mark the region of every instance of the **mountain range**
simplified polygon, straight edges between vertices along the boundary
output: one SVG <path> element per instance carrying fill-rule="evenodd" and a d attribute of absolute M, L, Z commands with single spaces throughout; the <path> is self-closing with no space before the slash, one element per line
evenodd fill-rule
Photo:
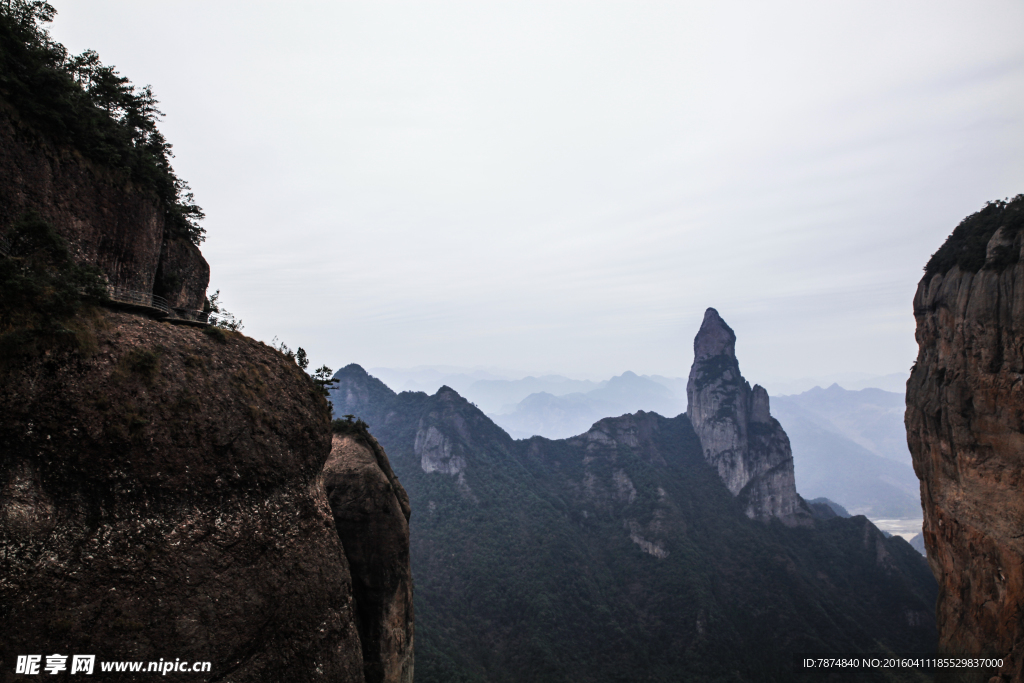
<path fill-rule="evenodd" d="M 580 434 L 566 439 L 515 439 L 455 390 L 395 393 L 356 364 L 339 370 L 331 397 L 336 415 L 350 414 L 368 422 L 409 495 L 411 554 L 416 590 L 417 681 L 465 681 L 816 680 L 791 665 L 795 652 L 930 651 L 934 644 L 934 581 L 922 557 L 901 538 L 887 538 L 865 517 L 840 518 L 825 505 L 809 505 L 796 495 L 786 435 L 768 411 L 766 392 L 746 384 L 734 363 L 712 353 L 699 370 L 694 397 L 707 417 L 695 425 L 688 414 L 666 417 L 647 411 L 601 419 Z M 717 449 L 710 435 L 726 429 L 742 437 L 742 449 Z"/>
<path fill-rule="evenodd" d="M 806 498 L 825 497 L 872 519 L 921 519 L 918 482 L 912 468 L 903 423 L 904 401 L 903 394 L 874 388 L 852 391 L 835 384 L 825 389 L 818 387 L 796 395 L 771 397 L 774 413 L 788 434 L 793 452 L 797 490 Z M 550 375 L 513 380 L 499 379 L 477 379 L 472 375 L 422 370 L 413 386 L 428 386 L 444 377 L 461 383 L 462 394 L 516 440 L 538 436 L 561 440 L 584 433 L 602 417 L 628 414 L 642 410 L 672 417 L 686 411 L 686 379 L 661 376 L 643 376 L 630 372 L 599 382 Z"/>
<path fill-rule="evenodd" d="M 877 389 L 850 391 L 834 385 L 826 389 L 816 388 L 795 396 L 773 397 L 773 410 L 789 435 L 795 459 L 798 490 L 807 497 L 826 497 L 843 505 L 854 514 L 863 514 L 872 519 L 920 519 L 922 515 L 918 481 L 912 467 L 903 424 L 904 400 L 902 395 Z"/>

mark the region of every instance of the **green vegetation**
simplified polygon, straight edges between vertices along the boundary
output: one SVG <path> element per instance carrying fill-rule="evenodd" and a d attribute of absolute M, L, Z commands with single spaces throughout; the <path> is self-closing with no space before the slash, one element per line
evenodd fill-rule
<path fill-rule="evenodd" d="M 306 352 L 300 346 L 297 352 L 292 350 L 283 342 L 279 341 L 276 335 L 271 342 L 271 347 L 283 354 L 289 359 L 295 361 L 300 368 L 304 370 L 308 367 L 308 358 Z"/>
<path fill-rule="evenodd" d="M 365 437 L 369 435 L 367 423 L 360 419 L 356 419 L 354 415 L 348 414 L 340 418 L 332 419 L 332 433 L 341 434 L 359 435 Z"/>
<path fill-rule="evenodd" d="M 315 370 L 310 377 L 317 389 L 319 393 L 325 397 L 329 397 L 329 390 L 338 380 L 332 379 L 333 371 L 330 367 L 324 365 Z M 308 368 L 309 362 L 307 353 L 301 346 L 296 351 L 292 351 L 285 343 L 279 342 L 276 335 L 271 343 L 271 347 L 277 350 L 296 363 L 304 371 Z"/>
<path fill-rule="evenodd" d="M 977 272 L 985 265 L 987 244 L 998 229 L 1003 226 L 1008 238 L 1013 239 L 1024 230 L 1024 193 L 1011 199 L 988 202 L 982 210 L 967 217 L 957 226 L 947 240 L 932 256 L 925 267 L 926 276 L 945 273 L 955 266 L 966 272 Z M 1019 244 L 1017 248 L 1002 246 L 997 248 L 995 258 L 989 266 L 1000 270 L 1019 261 Z"/>
<path fill-rule="evenodd" d="M 15 222 L 8 234 L 10 245 L 9 256 L 0 258 L 0 343 L 0 356 L 5 364 L 21 357 L 43 354 L 54 348 L 81 350 L 90 346 L 91 331 L 78 314 L 107 299 L 106 284 L 98 267 L 75 265 L 64 239 L 45 221 L 35 214 L 27 214 Z"/>
<path fill-rule="evenodd" d="M 315 370 L 311 378 L 323 396 L 329 397 L 329 390 L 336 384 L 338 380 L 332 378 L 333 370 L 329 367 L 324 365 Z"/>
<path fill-rule="evenodd" d="M 204 312 L 208 314 L 208 320 L 211 326 L 217 328 L 234 332 L 241 331 L 244 327 L 242 319 L 236 319 L 234 315 L 228 311 L 220 301 L 220 290 L 218 289 L 213 294 L 206 297 L 204 303 Z"/>
<path fill-rule="evenodd" d="M 47 2 L 36 0 L 0 0 L 0 99 L 13 107 L 22 118 L 57 144 L 71 146 L 93 161 L 120 172 L 133 182 L 155 193 L 164 207 L 167 229 L 170 235 L 186 238 L 198 246 L 204 239 L 205 230 L 200 223 L 204 216 L 187 183 L 176 176 L 170 164 L 171 146 L 157 128 L 158 102 L 149 86 L 138 88 L 112 67 L 103 65 L 94 50 L 71 56 L 63 45 L 52 40 L 45 27 L 56 16 L 56 10 Z"/>

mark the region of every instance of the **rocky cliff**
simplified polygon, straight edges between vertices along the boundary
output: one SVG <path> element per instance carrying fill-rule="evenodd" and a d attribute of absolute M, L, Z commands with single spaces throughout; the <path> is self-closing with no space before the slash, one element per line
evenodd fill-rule
<path fill-rule="evenodd" d="M 349 565 L 319 477 L 331 447 L 327 405 L 301 370 L 275 350 L 237 334 L 210 336 L 195 328 L 178 327 L 120 313 L 98 313 L 93 353 L 58 352 L 5 374 L 0 399 L 0 561 L 0 658 L 8 681 L 16 654 L 89 653 L 101 660 L 155 661 L 166 657 L 212 662 L 212 672 L 200 680 L 251 681 L 363 681 L 363 665 Z"/>
<path fill-rule="evenodd" d="M 413 588 L 409 556 L 409 520 L 411 511 L 407 494 L 392 470 L 383 448 L 367 430 L 355 427 L 346 434 L 334 434 L 331 455 L 323 470 L 323 482 L 352 577 L 355 621 L 361 642 L 366 683 L 413 683 Z"/>
<path fill-rule="evenodd" d="M 0 293 L 0 680 L 21 680 L 14 667 L 19 656 L 94 655 L 96 680 L 109 680 L 104 662 L 138 663 L 142 673 L 117 673 L 117 680 L 150 680 L 150 663 L 209 663 L 209 668 L 188 675 L 196 681 L 295 681 L 411 683 L 413 671 L 412 590 L 409 560 L 408 500 L 375 439 L 365 432 L 332 440 L 330 409 L 320 390 L 290 357 L 240 334 L 212 327 L 181 326 L 103 309 L 109 285 L 164 297 L 172 308 L 202 309 L 210 270 L 200 252 L 202 211 L 169 166 L 170 148 L 155 126 L 155 100 L 88 56 L 73 59 L 39 27 L 53 16 L 47 3 L 0 4 Z M 103 95 L 84 87 L 81 68 L 107 79 Z M 122 295 L 120 301 L 153 301 Z"/>
<path fill-rule="evenodd" d="M 906 434 L 921 487 L 926 555 L 940 587 L 937 609 L 941 651 L 952 653 L 990 653 L 1007 658 L 1000 674 L 1004 680 L 1024 681 L 1024 496 L 1021 492 L 1024 458 L 1024 266 L 1020 261 L 1024 228 L 1024 195 L 1010 202 L 994 202 L 961 223 L 929 263 L 913 300 L 919 353 L 907 386 Z"/>
<path fill-rule="evenodd" d="M 756 384 L 752 389 L 740 373 L 735 351 L 735 334 L 714 309 L 708 308 L 694 342 L 694 359 L 687 385 L 687 414 L 699 439 L 706 459 L 716 470 L 730 492 L 742 501 L 748 517 L 761 520 L 776 518 L 789 525 L 811 524 L 812 512 L 796 492 L 792 453 L 787 435 L 770 413 L 768 391 Z"/>
<path fill-rule="evenodd" d="M 4 234 L 17 219 L 29 211 L 35 212 L 52 225 L 68 243 L 76 262 L 98 265 L 112 285 L 163 296 L 173 308 L 202 310 L 210 271 L 199 249 L 185 238 L 173 237 L 166 228 L 166 209 L 153 192 L 144 190 L 127 180 L 121 171 L 104 167 L 88 160 L 72 148 L 56 146 L 22 119 L 15 110 L 0 99 L 0 235 Z"/>

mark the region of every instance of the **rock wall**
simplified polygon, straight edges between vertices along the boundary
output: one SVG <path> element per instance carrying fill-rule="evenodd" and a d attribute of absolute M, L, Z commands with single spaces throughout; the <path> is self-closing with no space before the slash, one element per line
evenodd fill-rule
<path fill-rule="evenodd" d="M 413 588 L 409 551 L 409 498 L 394 474 L 383 448 L 371 435 L 363 430 L 347 435 L 335 435 L 330 456 L 324 468 L 324 484 L 338 533 L 343 545 L 352 577 L 356 624 L 361 640 L 366 683 L 413 683 Z"/>
<path fill-rule="evenodd" d="M 714 309 L 709 307 L 694 342 L 694 361 L 687 383 L 687 414 L 700 441 L 707 461 L 715 468 L 731 493 L 744 499 L 747 517 L 763 520 L 776 518 L 790 525 L 810 525 L 812 517 L 811 511 L 796 492 L 793 462 L 789 441 L 782 427 L 770 414 L 768 393 L 758 384 L 752 389 L 741 375 L 735 353 L 735 334 Z"/>
<path fill-rule="evenodd" d="M 154 195 L 127 182 L 121 173 L 92 163 L 73 150 L 54 146 L 17 116 L 14 111 L 0 100 L 0 235 L 27 210 L 37 211 L 68 241 L 76 261 L 98 265 L 112 284 L 164 296 L 175 308 L 202 309 L 210 271 L 198 248 L 186 240 L 173 239 L 165 235 L 164 209 Z"/>
<path fill-rule="evenodd" d="M 1024 267 L 1019 263 L 1020 233 L 1010 234 L 1001 226 L 987 241 L 984 266 L 976 272 L 954 265 L 944 272 L 930 272 L 920 282 L 913 302 L 919 353 L 907 386 L 906 434 L 921 486 L 926 554 L 940 588 L 937 609 L 941 651 L 948 653 L 993 654 L 1007 658 L 1000 675 L 1005 680 L 1024 681 L 1024 494 L 1024 293 Z M 953 236 L 977 237 L 969 218 Z M 1001 218 L 987 209 L 974 217 Z M 1007 258 L 1008 244 L 1016 251 Z"/>
<path fill-rule="evenodd" d="M 78 354 L 56 352 L 0 377 L 0 641 L 1 680 L 13 680 L 13 663 L 19 654 L 95 654 L 98 660 L 156 661 L 162 658 L 212 662 L 212 673 L 191 677 L 191 681 L 365 681 L 351 568 L 328 504 L 321 471 L 331 452 L 328 405 L 303 372 L 277 351 L 239 334 L 214 335 L 121 313 L 100 312 L 92 327 L 93 340 Z M 366 582 L 363 560 L 354 562 L 356 581 Z M 381 529 L 396 520 L 394 505 L 382 516 Z M 117 680 L 150 680 L 153 674 L 124 675 Z"/>
<path fill-rule="evenodd" d="M 171 307 L 192 310 L 202 310 L 210 277 L 210 268 L 196 246 L 186 239 L 165 237 L 161 246 L 161 250 L 154 278 L 153 293 L 166 299 Z"/>

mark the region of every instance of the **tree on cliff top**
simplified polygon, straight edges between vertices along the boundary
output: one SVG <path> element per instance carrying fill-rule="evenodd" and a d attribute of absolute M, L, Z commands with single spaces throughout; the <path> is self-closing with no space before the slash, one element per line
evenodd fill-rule
<path fill-rule="evenodd" d="M 944 243 L 931 257 L 925 267 L 926 276 L 945 273 L 955 266 L 966 272 L 977 272 L 986 266 L 987 244 L 1000 227 L 1008 238 L 1014 238 L 1024 230 L 1024 193 L 1010 199 L 991 201 L 981 210 L 965 218 L 954 230 Z M 989 263 L 990 267 L 1000 269 L 1018 262 L 1020 253 L 1007 246 L 997 247 L 995 257 Z"/>
<path fill-rule="evenodd" d="M 112 67 L 103 65 L 95 51 L 88 50 L 79 55 L 70 55 L 65 47 L 52 39 L 45 27 L 56 16 L 56 10 L 47 2 L 40 0 L 0 0 L 0 100 L 10 105 L 28 122 L 56 143 L 74 147 L 93 161 L 122 172 L 139 185 L 155 192 L 164 206 L 167 229 L 173 235 L 185 238 L 197 245 L 205 240 L 205 230 L 200 224 L 204 216 L 187 183 L 176 176 L 170 163 L 172 147 L 157 128 L 158 103 L 149 85 L 139 89 Z"/>

